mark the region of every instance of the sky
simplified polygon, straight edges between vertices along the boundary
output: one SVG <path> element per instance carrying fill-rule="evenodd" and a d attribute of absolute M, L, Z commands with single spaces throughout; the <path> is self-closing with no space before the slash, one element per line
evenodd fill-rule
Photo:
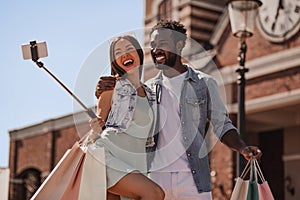
<path fill-rule="evenodd" d="M 0 0 L 0 77 L 1 96 L 0 101 L 1 118 L 0 129 L 0 167 L 8 167 L 9 145 L 9 131 L 26 127 L 54 118 L 70 114 L 80 109 L 69 94 L 42 69 L 38 68 L 31 60 L 23 60 L 21 46 L 33 40 L 40 42 L 46 41 L 48 52 L 48 57 L 40 59 L 48 70 L 50 71 L 83 102 L 90 107 L 95 101 L 93 94 L 94 88 L 99 76 L 107 73 L 106 51 L 109 44 L 108 39 L 116 35 L 136 30 L 140 31 L 143 27 L 144 11 L 144 0 L 132 0 L 128 1 L 120 0 L 65 0 L 61 1 L 53 0 L 35 1 L 37 0 L 15 1 Z M 92 76 L 81 75 L 93 64 Z M 82 81 L 88 82 L 83 88 Z M 101 59 L 96 56 L 103 54 Z M 84 97 L 88 96 L 88 100 Z"/>

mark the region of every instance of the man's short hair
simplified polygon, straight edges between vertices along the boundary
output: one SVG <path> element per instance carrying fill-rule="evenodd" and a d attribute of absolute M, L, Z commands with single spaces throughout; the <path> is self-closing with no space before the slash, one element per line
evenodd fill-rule
<path fill-rule="evenodd" d="M 175 34 L 176 32 L 176 37 L 174 37 L 176 44 L 179 41 L 183 41 L 185 45 L 185 43 L 187 38 L 187 34 L 186 33 L 187 29 L 185 28 L 183 24 L 178 21 L 170 20 L 166 20 L 162 19 L 151 29 L 150 36 L 155 30 L 164 29 L 169 29 L 174 31 Z"/>

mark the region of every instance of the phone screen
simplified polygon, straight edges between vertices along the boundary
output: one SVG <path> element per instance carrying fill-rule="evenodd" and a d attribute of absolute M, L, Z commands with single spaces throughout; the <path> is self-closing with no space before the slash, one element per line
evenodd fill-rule
<path fill-rule="evenodd" d="M 37 45 L 38 57 L 40 58 L 49 56 L 48 55 L 46 42 L 42 42 L 35 44 Z M 29 44 L 24 44 L 26 45 L 22 45 L 22 51 L 23 59 L 25 59 L 23 60 L 32 59 L 31 52 L 31 47 L 30 49 L 31 45 Z"/>

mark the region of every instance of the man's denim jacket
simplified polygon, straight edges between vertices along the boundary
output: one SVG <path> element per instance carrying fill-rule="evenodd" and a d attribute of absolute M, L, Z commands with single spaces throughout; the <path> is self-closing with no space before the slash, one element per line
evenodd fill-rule
<path fill-rule="evenodd" d="M 134 88 L 129 80 L 124 78 L 120 78 L 116 83 L 112 97 L 112 106 L 105 124 L 107 129 L 112 129 L 118 132 L 125 132 L 128 128 L 133 117 L 134 111 L 136 106 L 137 98 L 137 92 L 135 88 Z M 155 94 L 145 85 L 143 85 L 146 93 L 147 98 L 151 108 L 153 109 L 153 105 L 155 105 Z M 154 130 L 154 126 L 153 126 L 146 144 L 147 147 L 154 145 L 153 134 Z"/>
<path fill-rule="evenodd" d="M 186 153 L 193 178 L 199 192 L 206 192 L 211 191 L 210 172 L 208 157 L 209 150 L 207 148 L 204 140 L 207 132 L 207 125 L 212 126 L 212 130 L 219 139 L 228 131 L 232 129 L 236 129 L 229 118 L 225 107 L 219 94 L 219 89 L 215 80 L 210 76 L 199 71 L 194 70 L 188 66 L 188 71 L 183 83 L 181 91 L 180 104 L 180 115 L 182 131 L 182 143 L 186 149 Z M 156 101 L 159 105 L 161 91 L 160 87 L 161 83 L 161 71 L 157 76 L 145 83 L 156 93 Z M 157 115 L 156 125 L 154 139 L 154 146 L 147 148 L 148 156 L 148 166 L 149 168 L 154 157 L 157 141 L 158 143 L 159 125 L 159 114 Z M 159 113 L 159 106 L 157 106 L 157 112 Z"/>

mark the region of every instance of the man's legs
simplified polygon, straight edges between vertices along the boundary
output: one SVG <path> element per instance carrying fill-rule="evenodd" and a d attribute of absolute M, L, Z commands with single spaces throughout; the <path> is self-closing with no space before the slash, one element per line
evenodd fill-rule
<path fill-rule="evenodd" d="M 211 192 L 198 193 L 197 189 L 193 180 L 192 174 L 189 172 L 153 172 L 149 174 L 149 177 L 159 185 L 161 186 L 165 193 L 165 200 L 212 200 L 212 197 Z"/>

